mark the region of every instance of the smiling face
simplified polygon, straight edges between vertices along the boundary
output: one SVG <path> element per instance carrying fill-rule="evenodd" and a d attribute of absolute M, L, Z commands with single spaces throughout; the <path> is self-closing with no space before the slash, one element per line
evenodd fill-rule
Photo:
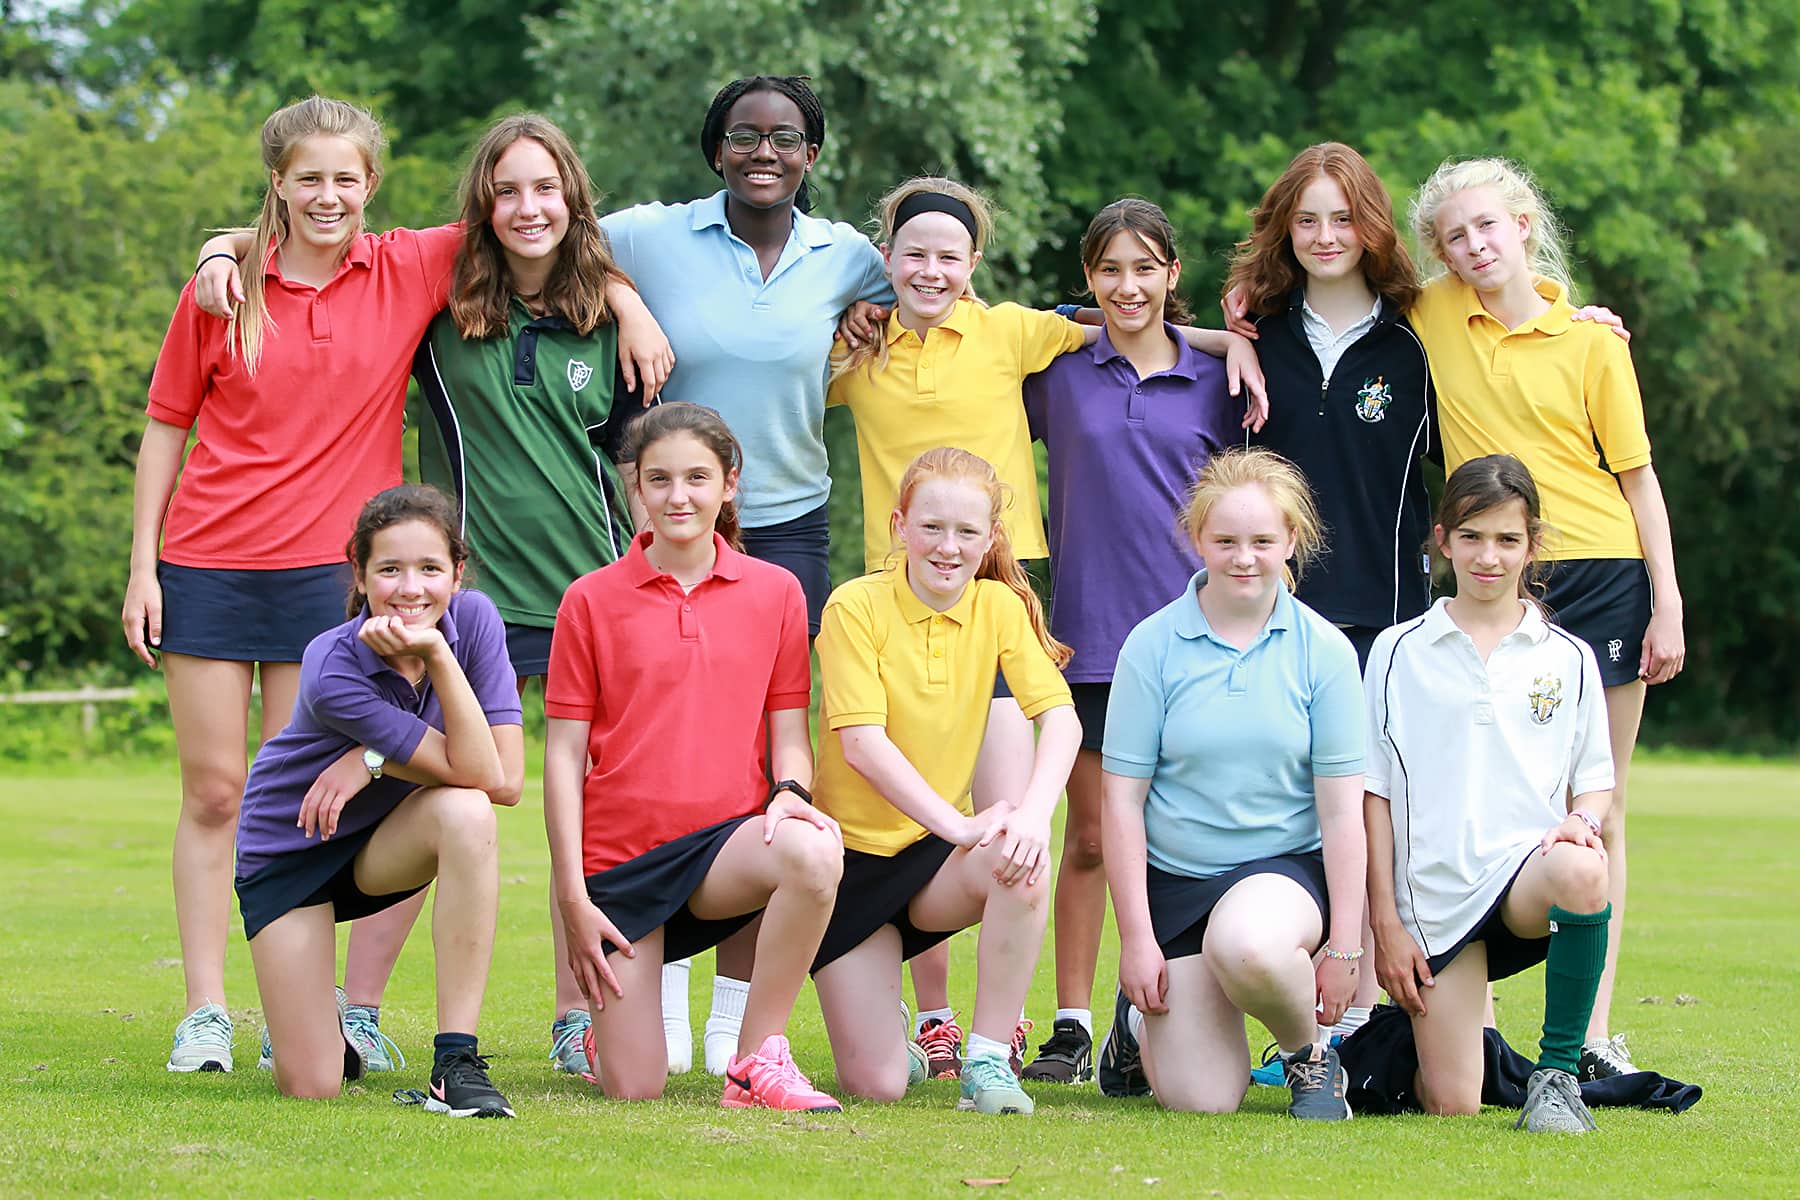
<path fill-rule="evenodd" d="M 1134 230 L 1126 229 L 1114 234 L 1093 266 L 1084 268 L 1087 285 L 1114 336 L 1161 328 L 1168 296 L 1180 277 L 1180 262 L 1158 250 Z"/>
<path fill-rule="evenodd" d="M 286 208 L 290 237 L 307 250 L 324 253 L 341 251 L 362 228 L 363 210 L 377 183 L 360 149 L 350 140 L 335 135 L 317 134 L 305 138 L 295 147 L 284 171 L 272 172 L 272 185 Z"/>
<path fill-rule="evenodd" d="M 1531 228 L 1527 217 L 1510 215 L 1499 191 L 1492 186 L 1478 186 L 1452 194 L 1439 208 L 1435 219 L 1438 244 L 1444 260 L 1459 278 L 1482 292 L 1498 292 L 1519 279 L 1530 279 L 1526 243 Z"/>
<path fill-rule="evenodd" d="M 1447 530 L 1440 524 L 1433 529 L 1440 552 L 1450 561 L 1456 577 L 1456 596 L 1479 602 L 1492 602 L 1521 596 L 1520 577 L 1533 556 L 1526 505 L 1522 499 L 1514 498 L 1464 518 L 1454 529 Z"/>
<path fill-rule="evenodd" d="M 930 477 L 913 488 L 907 510 L 893 513 L 894 534 L 906 550 L 907 581 L 917 598 L 936 611 L 945 611 L 957 602 L 976 573 L 993 542 L 995 533 L 991 499 L 985 489 L 967 480 Z"/>
<path fill-rule="evenodd" d="M 1250 484 L 1229 490 L 1214 503 L 1203 522 L 1195 546 L 1207 570 L 1206 593 L 1245 611 L 1273 601 L 1274 592 L 1282 585 L 1286 562 L 1294 555 L 1296 535 L 1271 495 L 1262 485 Z"/>
<path fill-rule="evenodd" d="M 513 142 L 495 163 L 491 180 L 494 198 L 489 223 L 502 248 L 510 268 L 516 270 L 529 263 L 554 262 L 569 225 L 569 212 L 564 192 L 564 183 L 553 155 L 535 138 L 523 137 Z"/>
<path fill-rule="evenodd" d="M 685 547 L 712 537 L 722 505 L 736 496 L 738 472 L 724 468 L 717 455 L 693 434 L 680 430 L 640 448 L 637 466 L 637 489 L 646 509 L 656 541 Z"/>
<path fill-rule="evenodd" d="M 789 155 L 777 151 L 768 137 L 763 137 L 749 153 L 737 153 L 721 140 L 713 165 L 721 172 L 731 199 L 753 208 L 768 209 L 792 202 L 817 156 L 820 148 L 808 142 Z M 765 90 L 746 93 L 731 106 L 723 124 L 724 133 L 740 130 L 767 135 L 778 131 L 806 132 L 803 115 L 795 102 L 779 92 Z"/>
<path fill-rule="evenodd" d="M 1289 221 L 1289 236 L 1295 257 L 1309 278 L 1324 281 L 1343 278 L 1360 270 L 1363 256 L 1363 243 L 1352 218 L 1349 201 L 1339 183 L 1329 175 L 1320 175 L 1312 180 L 1301 193 Z"/>
<path fill-rule="evenodd" d="M 953 216 L 940 212 L 923 212 L 909 219 L 894 235 L 890 244 L 882 247 L 903 325 L 917 330 L 934 326 L 947 319 L 957 299 L 964 294 L 974 267 L 981 258 L 966 227 Z"/>
<path fill-rule="evenodd" d="M 428 520 L 405 520 L 376 531 L 370 539 L 368 559 L 357 572 L 358 586 L 367 598 L 371 616 L 398 616 L 411 628 L 435 627 L 461 583 L 462 567 L 453 561 L 448 539 L 440 526 Z"/>

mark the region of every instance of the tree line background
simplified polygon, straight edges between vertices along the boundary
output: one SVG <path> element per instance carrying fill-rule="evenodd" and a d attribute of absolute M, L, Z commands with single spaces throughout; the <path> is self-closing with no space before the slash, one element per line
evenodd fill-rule
<path fill-rule="evenodd" d="M 393 148 L 369 217 L 376 228 L 450 220 L 461 162 L 484 125 L 501 112 L 540 107 L 571 131 L 609 205 L 706 195 L 718 185 L 696 147 L 700 117 L 723 81 L 757 71 L 810 74 L 826 105 L 829 135 L 815 175 L 816 214 L 865 223 L 874 196 L 923 169 L 952 174 L 982 188 L 1004 208 L 983 294 L 1043 303 L 1071 298 L 1080 284 L 1077 239 L 1094 209 L 1125 193 L 1161 202 L 1184 237 L 1183 291 L 1210 324 L 1227 257 L 1260 193 L 1302 145 L 1333 138 L 1359 147 L 1403 206 L 1417 183 L 1446 155 L 1509 154 L 1533 168 L 1570 228 L 1583 294 L 1625 315 L 1672 518 L 1687 615 L 1688 671 L 1648 705 L 1647 738 L 1689 744 L 1790 750 L 1800 739 L 1800 512 L 1796 491 L 1800 390 L 1789 368 L 1800 324 L 1800 8 L 1790 0 L 1569 0 L 1553 5 L 1297 0 L 1215 6 L 1176 0 L 571 0 L 375 0 L 323 6 L 298 0 L 145 0 L 32 5 L 0 1 L 0 688 L 137 679 L 116 620 L 127 568 L 132 476 L 147 384 L 170 311 L 208 227 L 249 220 L 260 200 L 257 127 L 273 106 L 315 91 L 368 102 L 388 126 Z M 854 434 L 836 415 L 830 423 L 838 578 L 858 569 Z"/>

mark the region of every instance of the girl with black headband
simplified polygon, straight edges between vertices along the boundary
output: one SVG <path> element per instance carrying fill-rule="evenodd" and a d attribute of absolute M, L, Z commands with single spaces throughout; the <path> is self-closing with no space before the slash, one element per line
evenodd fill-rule
<path fill-rule="evenodd" d="M 993 464 L 1012 500 L 1002 519 L 1020 560 L 1044 560 L 1048 553 L 1021 387 L 1026 377 L 1098 338 L 1100 329 L 1008 302 L 989 307 L 976 296 L 971 278 L 993 229 L 989 206 L 976 191 L 954 180 L 930 176 L 910 179 L 888 193 L 878 207 L 883 255 L 896 298 L 894 310 L 875 334 L 835 362 L 828 404 L 849 406 L 856 418 L 865 514 L 865 565 L 874 572 L 896 559 L 888 528 L 903 470 L 920 452 L 941 445 L 966 450 Z M 1033 751 L 1031 728 L 1002 680 L 998 680 L 974 784 L 975 807 L 1014 802 L 1030 773 Z M 960 1037 L 948 1004 L 948 954 L 940 947 L 914 960 L 918 1034 L 937 1076 L 955 1075 Z M 1186 329 L 1185 334 L 1196 348 L 1222 357 L 1235 349 L 1254 392 L 1261 386 L 1247 342 L 1226 332 Z M 1029 1024 L 1022 1019 L 1014 1039 L 1014 1067 L 1018 1070 Z M 1260 424 L 1264 411 L 1259 403 L 1245 421 Z"/>

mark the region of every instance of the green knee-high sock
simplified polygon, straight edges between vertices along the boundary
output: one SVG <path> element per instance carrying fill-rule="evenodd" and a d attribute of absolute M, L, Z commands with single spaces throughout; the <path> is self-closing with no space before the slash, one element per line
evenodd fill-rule
<path fill-rule="evenodd" d="M 1605 964 L 1611 904 L 1596 913 L 1573 913 L 1554 905 L 1549 909 L 1550 937 L 1546 960 L 1546 998 L 1538 1067 L 1574 1072 Z"/>

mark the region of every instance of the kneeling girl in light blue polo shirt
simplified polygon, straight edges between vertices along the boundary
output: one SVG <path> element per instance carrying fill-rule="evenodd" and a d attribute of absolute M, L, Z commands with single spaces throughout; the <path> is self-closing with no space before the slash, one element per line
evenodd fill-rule
<path fill-rule="evenodd" d="M 1264 1023 L 1280 1046 L 1294 1117 L 1329 1120 L 1348 1118 L 1346 1083 L 1335 1049 L 1319 1043 L 1317 1024 L 1335 1022 L 1354 994 L 1359 968 L 1365 844 L 1361 819 L 1363 738 L 1360 682 L 1354 649 L 1339 629 L 1292 597 L 1294 572 L 1321 548 L 1320 524 L 1305 481 L 1290 462 L 1259 448 L 1216 455 L 1198 476 L 1182 522 L 1204 565 L 1181 596 L 1137 625 L 1120 651 L 1107 713 L 1102 786 L 1106 869 L 1121 936 L 1120 995 L 1098 1069 L 1103 1093 L 1153 1091 L 1166 1109 L 1235 1112 L 1247 1087 L 1246 1013 Z"/>

